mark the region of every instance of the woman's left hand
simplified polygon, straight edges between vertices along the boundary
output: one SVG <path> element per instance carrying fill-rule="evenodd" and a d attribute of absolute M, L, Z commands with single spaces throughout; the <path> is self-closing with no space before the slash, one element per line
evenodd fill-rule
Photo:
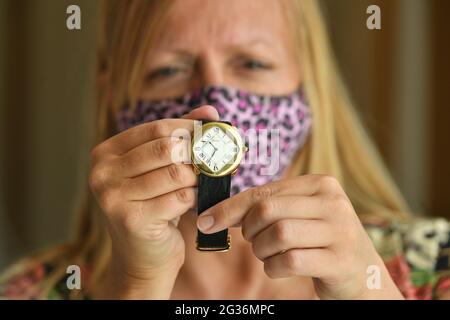
<path fill-rule="evenodd" d="M 334 177 L 319 175 L 308 175 L 274 182 L 245 191 L 230 198 L 205 211 L 200 215 L 197 225 L 203 233 L 212 233 L 241 224 L 243 237 L 252 243 L 253 252 L 257 258 L 263 261 L 266 274 L 272 278 L 278 278 L 298 276 L 308 276 L 313 278 L 317 295 L 323 299 L 399 299 L 403 297 L 393 282 L 381 258 L 377 253 L 343 189 Z M 372 288 L 367 278 L 379 275 L 380 288 Z"/>

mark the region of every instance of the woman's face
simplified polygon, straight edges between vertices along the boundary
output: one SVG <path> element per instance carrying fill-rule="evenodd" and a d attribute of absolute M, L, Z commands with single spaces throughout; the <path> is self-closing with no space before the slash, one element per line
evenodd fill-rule
<path fill-rule="evenodd" d="M 144 85 L 140 99 L 160 99 L 180 96 L 205 85 L 226 85 L 261 94 L 286 94 L 296 90 L 300 83 L 299 66 L 291 29 L 288 24 L 284 6 L 288 5 L 285 1 L 275 0 L 229 0 L 225 1 L 215 0 L 176 0 L 161 25 L 159 35 L 146 58 L 146 71 Z"/>

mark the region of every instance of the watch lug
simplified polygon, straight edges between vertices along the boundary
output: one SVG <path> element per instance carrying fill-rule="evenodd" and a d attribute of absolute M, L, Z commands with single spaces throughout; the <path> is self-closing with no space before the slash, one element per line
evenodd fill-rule
<path fill-rule="evenodd" d="M 193 166 L 194 173 L 197 175 L 200 175 L 200 173 L 199 169 L 195 166 Z"/>
<path fill-rule="evenodd" d="M 235 176 L 236 172 L 237 174 L 238 169 L 237 167 L 231 174 L 231 176 Z"/>

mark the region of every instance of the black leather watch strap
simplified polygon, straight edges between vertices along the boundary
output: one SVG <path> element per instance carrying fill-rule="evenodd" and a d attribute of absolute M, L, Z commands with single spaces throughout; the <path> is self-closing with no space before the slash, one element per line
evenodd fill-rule
<path fill-rule="evenodd" d="M 198 214 L 200 214 L 204 211 L 222 201 L 230 197 L 231 175 L 220 177 L 210 177 L 204 174 L 200 173 L 199 177 L 198 192 Z M 197 249 L 204 251 L 221 251 L 229 249 L 230 243 L 228 233 L 228 228 L 219 232 L 212 234 L 204 234 L 198 229 L 197 244 Z M 202 123 L 208 123 L 208 120 L 203 120 Z M 224 123 L 230 124 L 228 121 Z"/>
<path fill-rule="evenodd" d="M 198 195 L 198 214 L 199 214 L 218 203 L 230 197 L 230 193 L 231 175 L 218 178 L 215 178 L 200 174 L 199 178 Z M 229 248 L 228 233 L 228 228 L 219 232 L 211 234 L 204 234 L 198 229 L 197 245 L 197 249 L 205 251 L 215 251 L 226 250 Z"/>

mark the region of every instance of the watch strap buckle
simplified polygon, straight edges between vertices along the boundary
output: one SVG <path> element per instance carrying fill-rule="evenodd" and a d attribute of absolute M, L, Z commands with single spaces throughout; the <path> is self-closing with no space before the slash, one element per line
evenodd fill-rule
<path fill-rule="evenodd" d="M 231 249 L 231 237 L 229 234 L 227 237 L 227 242 L 225 246 L 223 247 L 215 247 L 199 245 L 198 237 L 197 236 L 196 243 L 196 249 L 200 251 L 217 252 L 225 252 Z"/>

